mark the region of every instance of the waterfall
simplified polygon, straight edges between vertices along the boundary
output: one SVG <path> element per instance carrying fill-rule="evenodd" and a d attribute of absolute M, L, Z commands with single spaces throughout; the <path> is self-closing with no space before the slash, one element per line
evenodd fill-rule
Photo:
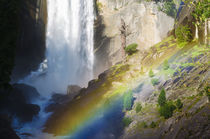
<path fill-rule="evenodd" d="M 61 93 L 65 93 L 68 85 L 72 84 L 76 84 L 82 86 L 86 86 L 88 81 L 92 79 L 93 73 L 92 74 L 93 68 L 94 55 L 93 52 L 93 34 L 94 15 L 93 0 L 48 0 L 48 12 L 47 37 L 46 44 L 47 48 L 46 53 L 46 60 L 40 65 L 40 69 L 38 71 L 31 73 L 32 74 L 22 81 L 36 87 L 40 93 L 47 95 L 52 92 Z"/>

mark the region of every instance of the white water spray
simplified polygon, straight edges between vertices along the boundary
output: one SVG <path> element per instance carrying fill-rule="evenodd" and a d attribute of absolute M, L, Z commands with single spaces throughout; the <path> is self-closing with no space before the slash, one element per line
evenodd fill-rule
<path fill-rule="evenodd" d="M 93 68 L 94 55 L 93 52 L 93 33 L 94 15 L 93 0 L 48 0 L 48 14 L 47 37 L 47 46 L 46 59 L 41 65 L 38 71 L 33 73 L 25 79 L 24 78 L 23 82 L 31 85 L 36 87 L 40 93 L 46 96 L 53 92 L 60 93 L 65 93 L 67 86 L 71 84 L 76 84 L 81 86 L 85 86 L 90 79 L 92 79 L 93 73 L 92 74 Z"/>

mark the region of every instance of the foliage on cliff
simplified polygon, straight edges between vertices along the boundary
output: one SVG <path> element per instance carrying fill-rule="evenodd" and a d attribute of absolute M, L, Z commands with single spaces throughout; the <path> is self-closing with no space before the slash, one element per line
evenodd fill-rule
<path fill-rule="evenodd" d="M 125 48 L 126 53 L 128 53 L 128 55 L 131 55 L 137 51 L 138 44 L 134 43 L 129 45 Z"/>
<path fill-rule="evenodd" d="M 175 31 L 176 36 L 178 41 L 178 43 L 185 43 L 186 42 L 187 43 L 191 41 L 192 39 L 192 34 L 190 29 L 187 25 L 183 26 L 182 25 L 178 27 Z"/>
<path fill-rule="evenodd" d="M 19 16 L 18 18 L 20 5 L 20 0 L 0 0 L 0 39 L 1 37 L 0 46 L 0 88 L 7 88 L 9 87 L 10 77 L 14 64 L 15 48 L 17 43 L 17 39 L 19 30 Z"/>
<path fill-rule="evenodd" d="M 200 0 L 197 2 L 196 3 L 188 0 L 187 2 L 188 2 L 194 6 L 195 8 L 195 9 L 192 13 L 192 14 L 196 20 L 196 23 L 194 23 L 198 25 L 198 26 L 204 22 L 206 21 L 206 19 L 210 17 L 210 6 L 209 2 L 210 2 L 209 0 Z"/>
<path fill-rule="evenodd" d="M 177 9 L 176 11 L 176 6 L 174 2 L 174 0 L 165 0 L 162 6 L 159 7 L 159 10 L 165 13 L 169 16 L 173 17 L 174 19 L 176 17 Z"/>

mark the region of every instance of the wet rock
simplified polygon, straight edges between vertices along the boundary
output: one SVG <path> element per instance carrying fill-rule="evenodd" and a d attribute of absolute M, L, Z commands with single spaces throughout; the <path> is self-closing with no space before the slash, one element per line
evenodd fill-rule
<path fill-rule="evenodd" d="M 27 92 L 23 93 L 20 89 L 16 88 L 11 89 L 13 90 L 0 90 L 0 93 L 3 93 L 8 94 L 5 98 L 0 101 L 0 110 L 1 112 L 12 116 L 13 117 L 17 117 L 20 121 L 21 122 L 27 122 L 32 121 L 33 117 L 37 115 L 38 115 L 39 111 L 40 111 L 40 107 L 39 106 L 34 104 L 30 104 L 26 97 L 23 95 Z"/>
<path fill-rule="evenodd" d="M 69 85 L 67 91 L 67 95 L 74 95 L 78 93 L 82 88 L 76 85 Z"/>
<path fill-rule="evenodd" d="M 72 95 L 68 94 L 68 95 L 63 94 L 59 94 L 55 93 L 51 96 L 50 103 L 45 109 L 46 112 L 52 112 L 56 110 L 57 109 L 61 108 L 62 106 L 63 105 L 64 105 L 70 101 L 75 97 L 75 93 L 74 95 L 70 94 Z"/>
<path fill-rule="evenodd" d="M 22 136 L 28 137 L 32 137 L 34 136 L 30 133 L 21 133 Z"/>
<path fill-rule="evenodd" d="M 98 80 L 94 79 L 88 82 L 88 87 L 90 87 L 94 85 L 97 81 Z"/>
<path fill-rule="evenodd" d="M 20 139 L 12 128 L 11 125 L 11 119 L 7 118 L 9 117 L 5 115 L 0 115 L 0 138 L 3 139 Z"/>
<path fill-rule="evenodd" d="M 21 93 L 24 97 L 27 103 L 30 103 L 35 100 L 39 99 L 40 95 L 38 91 L 37 92 L 36 88 L 33 87 L 25 84 L 14 84 L 13 86 L 14 90 L 16 90 L 20 92 L 21 92 Z"/>
<path fill-rule="evenodd" d="M 57 103 L 53 103 L 49 104 L 45 109 L 45 112 L 52 112 L 61 107 L 61 104 Z"/>
<path fill-rule="evenodd" d="M 16 112 L 15 112 L 17 117 L 18 117 L 21 122 L 27 122 L 32 121 L 34 116 L 38 115 L 39 111 L 40 111 L 40 107 L 38 105 L 32 104 L 24 104 L 21 106 L 15 107 L 14 105 L 15 110 L 16 108 Z"/>

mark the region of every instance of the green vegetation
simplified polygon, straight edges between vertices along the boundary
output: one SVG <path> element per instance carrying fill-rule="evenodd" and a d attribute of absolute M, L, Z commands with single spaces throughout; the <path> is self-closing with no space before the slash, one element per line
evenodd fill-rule
<path fill-rule="evenodd" d="M 158 98 L 158 103 L 161 107 L 165 105 L 166 104 L 166 100 L 165 91 L 166 90 L 162 89 Z"/>
<path fill-rule="evenodd" d="M 128 117 L 124 117 L 122 123 L 123 121 L 123 125 L 126 127 L 130 125 L 131 122 L 132 124 L 132 119 Z"/>
<path fill-rule="evenodd" d="M 179 109 L 181 109 L 183 106 L 183 104 L 180 99 L 177 99 L 176 103 L 176 107 Z"/>
<path fill-rule="evenodd" d="M 141 111 L 142 107 L 143 106 L 139 103 L 137 103 L 136 107 L 135 111 L 136 109 L 136 113 L 139 113 Z"/>
<path fill-rule="evenodd" d="M 159 111 L 160 115 L 161 116 L 162 116 L 166 119 L 170 118 L 173 114 L 173 112 L 176 108 L 176 106 L 172 103 L 174 102 L 169 101 L 171 102 L 167 102 L 165 94 L 165 90 L 163 89 L 162 89 L 158 98 L 158 103 L 160 107 Z"/>
<path fill-rule="evenodd" d="M 151 78 L 155 76 L 154 73 L 152 69 L 150 69 L 149 73 L 149 77 L 151 77 Z"/>
<path fill-rule="evenodd" d="M 188 25 L 182 26 L 183 25 L 179 26 L 175 31 L 175 34 L 177 38 L 177 40 L 179 44 L 191 42 L 192 40 L 192 34 L 190 28 L 189 29 Z"/>
<path fill-rule="evenodd" d="M 137 50 L 138 44 L 134 43 L 129 45 L 125 48 L 125 52 L 129 54 L 127 55 L 131 55 L 136 52 L 137 52 Z"/>
<path fill-rule="evenodd" d="M 10 88 L 10 83 L 9 85 L 10 79 L 10 75 L 11 75 L 14 64 L 15 49 L 16 47 L 19 30 L 19 16 L 20 0 L 0 0 L 0 39 L 1 37 L 0 46 L 0 88 L 4 88 L 6 89 Z"/>
<path fill-rule="evenodd" d="M 139 130 L 143 128 L 147 128 L 148 126 L 146 122 L 144 121 L 142 122 L 137 124 L 137 127 Z"/>
<path fill-rule="evenodd" d="M 157 78 L 153 78 L 152 80 L 151 78 L 151 82 L 153 86 L 155 86 L 159 84 L 159 80 Z"/>
<path fill-rule="evenodd" d="M 208 0 L 201 0 L 197 1 L 196 3 L 193 3 L 191 0 L 190 2 L 195 8 L 195 9 L 192 14 L 196 20 L 196 23 L 195 24 L 199 26 L 206 21 L 206 19 L 210 17 L 210 13 L 209 10 L 210 12 L 210 7 L 209 3 L 210 1 Z"/>
<path fill-rule="evenodd" d="M 157 122 L 156 124 L 153 120 L 149 127 L 151 128 L 155 128 L 157 126 Z"/>
<path fill-rule="evenodd" d="M 173 114 L 173 112 L 176 108 L 176 106 L 171 102 L 167 103 L 165 105 L 161 106 L 159 111 L 161 116 L 162 116 L 166 119 L 170 118 Z"/>
<path fill-rule="evenodd" d="M 101 11 L 103 6 L 103 4 L 102 3 L 97 1 L 96 3 L 97 7 L 98 10 Z"/>
<path fill-rule="evenodd" d="M 170 66 L 169 65 L 168 60 L 165 60 L 163 64 L 163 68 L 164 70 L 168 70 Z"/>
<path fill-rule="evenodd" d="M 210 86 L 206 86 L 208 87 L 204 87 L 206 88 L 204 89 L 207 97 L 208 97 L 208 98 L 210 102 Z"/>
<path fill-rule="evenodd" d="M 167 14 L 167 15 L 172 17 L 175 18 L 177 12 L 176 7 L 176 6 L 173 0 L 167 0 L 166 2 L 165 0 L 163 7 L 158 7 L 159 10 Z"/>
<path fill-rule="evenodd" d="M 125 93 L 123 103 L 124 110 L 131 110 L 132 106 L 133 96 L 132 91 L 127 91 L 129 92 Z"/>

